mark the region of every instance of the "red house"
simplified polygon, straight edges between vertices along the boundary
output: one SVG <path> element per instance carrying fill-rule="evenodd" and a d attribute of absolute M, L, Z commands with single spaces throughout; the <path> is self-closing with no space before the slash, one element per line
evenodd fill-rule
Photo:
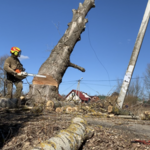
<path fill-rule="evenodd" d="M 84 102 L 88 103 L 90 100 L 92 98 L 85 93 L 80 91 L 74 90 L 73 90 L 65 97 L 66 101 L 70 101 L 74 100 L 72 101 Z"/>

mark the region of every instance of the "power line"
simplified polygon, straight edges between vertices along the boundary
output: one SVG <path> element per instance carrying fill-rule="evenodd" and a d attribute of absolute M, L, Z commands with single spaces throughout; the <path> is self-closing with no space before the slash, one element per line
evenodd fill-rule
<path fill-rule="evenodd" d="M 84 84 L 88 87 L 94 91 L 96 91 L 97 93 L 97 91 L 87 85 L 88 84 L 82 83 L 83 84 Z"/>
<path fill-rule="evenodd" d="M 98 82 L 109 81 L 113 81 L 124 80 L 122 79 L 113 79 L 109 80 L 82 80 L 83 83 L 83 81 L 86 82 Z M 75 80 L 71 80 L 73 81 L 65 81 L 61 83 L 71 82 L 75 82 Z M 133 79 L 144 78 L 146 77 L 138 77 L 136 78 L 131 78 L 131 81 Z M 77 79 L 76 82 L 78 81 Z"/>
<path fill-rule="evenodd" d="M 108 71 L 107 70 L 98 57 L 95 50 L 94 49 L 91 43 L 89 31 L 89 22 L 87 25 L 88 31 L 88 35 L 89 43 L 91 47 L 91 48 L 93 51 L 99 63 L 102 65 L 106 72 L 108 76 L 110 86 L 111 88 L 111 85 Z M 87 16 L 88 18 L 88 15 Z"/>
<path fill-rule="evenodd" d="M 70 86 L 66 89 L 61 92 L 63 92 L 67 90 L 76 84 L 75 82 L 74 84 Z"/>
<path fill-rule="evenodd" d="M 108 86 L 110 85 L 105 85 L 97 84 L 87 83 L 83 83 L 82 81 L 82 84 L 87 84 L 99 86 Z"/>

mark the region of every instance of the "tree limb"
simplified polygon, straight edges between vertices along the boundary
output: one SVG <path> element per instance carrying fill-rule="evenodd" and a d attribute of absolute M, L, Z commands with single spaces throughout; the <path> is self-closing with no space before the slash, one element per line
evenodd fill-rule
<path fill-rule="evenodd" d="M 77 69 L 83 72 L 85 72 L 85 69 L 81 67 L 70 62 L 69 65 L 69 67 L 72 67 Z"/>

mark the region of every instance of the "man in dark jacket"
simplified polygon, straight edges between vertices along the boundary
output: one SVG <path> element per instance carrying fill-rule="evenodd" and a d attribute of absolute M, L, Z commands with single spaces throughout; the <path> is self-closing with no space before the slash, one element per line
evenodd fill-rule
<path fill-rule="evenodd" d="M 16 92 L 13 98 L 16 98 L 18 101 L 18 106 L 20 106 L 20 98 L 23 87 L 22 84 L 22 80 L 27 76 L 20 76 L 17 74 L 17 70 L 21 71 L 25 71 L 25 69 L 24 69 L 22 64 L 20 62 L 18 58 L 21 54 L 21 50 L 17 47 L 12 47 L 10 51 L 11 55 L 11 56 L 6 59 L 4 65 L 4 70 L 6 71 L 7 75 L 7 79 L 6 83 L 7 87 L 7 91 L 6 98 L 10 98 L 11 100 L 12 96 L 13 84 L 14 83 L 16 87 Z"/>

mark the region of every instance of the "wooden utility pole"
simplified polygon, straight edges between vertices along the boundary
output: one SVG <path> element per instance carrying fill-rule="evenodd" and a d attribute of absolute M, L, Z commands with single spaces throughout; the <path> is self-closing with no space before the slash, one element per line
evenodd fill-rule
<path fill-rule="evenodd" d="M 125 76 L 123 82 L 120 92 L 119 96 L 117 100 L 117 104 L 119 105 L 116 105 L 120 108 L 122 108 L 125 97 L 130 83 L 135 66 L 139 53 L 142 43 L 146 30 L 149 20 L 150 14 L 150 0 L 148 0 L 147 6 L 145 11 L 141 25 L 139 31 L 133 50 L 130 60 L 129 64 L 127 68 Z"/>

